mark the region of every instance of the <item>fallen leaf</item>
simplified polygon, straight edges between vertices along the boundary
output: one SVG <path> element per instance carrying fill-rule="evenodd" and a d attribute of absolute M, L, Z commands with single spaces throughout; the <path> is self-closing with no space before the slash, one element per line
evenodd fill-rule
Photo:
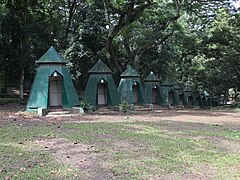
<path fill-rule="evenodd" d="M 21 167 L 20 170 L 21 171 L 26 171 L 26 168 L 25 167 Z"/>
<path fill-rule="evenodd" d="M 11 179 L 11 175 L 7 176 L 6 175 L 5 180 L 10 180 Z"/>
<path fill-rule="evenodd" d="M 41 167 L 44 167 L 46 165 L 43 163 L 39 163 L 40 168 Z"/>
<path fill-rule="evenodd" d="M 30 163 L 29 162 L 28 167 L 33 167 L 37 164 L 33 163 Z"/>

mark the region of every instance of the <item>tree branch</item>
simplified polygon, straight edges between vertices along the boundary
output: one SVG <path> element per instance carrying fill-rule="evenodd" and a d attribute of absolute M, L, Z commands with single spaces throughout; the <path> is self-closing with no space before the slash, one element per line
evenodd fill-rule
<path fill-rule="evenodd" d="M 179 19 L 180 15 L 180 4 L 179 0 L 174 0 L 175 6 L 175 16 L 171 17 L 164 21 L 156 28 L 155 28 L 154 32 L 157 33 L 157 32 L 165 30 L 171 23 Z"/>
<path fill-rule="evenodd" d="M 133 63 L 136 70 L 139 70 L 140 59 L 144 54 L 145 53 L 151 49 L 152 49 L 158 45 L 162 44 L 165 41 L 170 37 L 173 35 L 174 31 L 173 29 L 169 34 L 165 35 L 159 42 L 156 41 L 146 45 L 139 49 L 139 50 L 136 54 L 134 58 L 134 62 Z"/>
<path fill-rule="evenodd" d="M 117 13 L 119 16 L 119 20 L 118 18 L 117 24 L 112 27 L 109 32 L 106 43 L 107 51 L 106 55 L 108 59 L 112 62 L 120 73 L 124 70 L 123 69 L 122 65 L 117 59 L 117 57 L 114 51 L 113 45 L 113 41 L 114 39 L 119 33 L 122 29 L 124 27 L 136 21 L 140 18 L 140 14 L 147 8 L 151 6 L 152 2 L 153 1 L 147 0 L 144 3 L 140 4 L 135 4 L 135 6 L 134 7 L 134 2 L 131 1 L 123 6 L 123 7 L 124 8 L 118 9 Z M 113 8 L 113 6 L 111 6 L 109 0 L 105 0 L 105 2 L 110 6 L 108 7 Z M 126 23 L 128 20 L 128 24 Z"/>
<path fill-rule="evenodd" d="M 72 1 L 68 0 L 69 15 L 67 22 L 66 33 L 66 37 L 70 31 L 70 30 L 72 19 L 77 7 L 77 2 L 76 4 L 77 0 L 73 0 L 71 4 L 71 2 Z"/>

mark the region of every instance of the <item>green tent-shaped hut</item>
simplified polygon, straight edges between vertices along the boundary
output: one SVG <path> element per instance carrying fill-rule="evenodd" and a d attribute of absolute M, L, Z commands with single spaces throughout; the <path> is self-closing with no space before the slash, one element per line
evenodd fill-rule
<path fill-rule="evenodd" d="M 184 105 L 184 91 L 185 85 L 181 83 L 176 83 L 174 86 L 174 99 L 173 104 L 176 106 L 181 105 L 179 106 Z"/>
<path fill-rule="evenodd" d="M 191 87 L 187 86 L 184 90 L 184 104 L 186 107 L 190 107 L 194 106 L 194 101 L 193 92 Z"/>
<path fill-rule="evenodd" d="M 213 106 L 212 103 L 212 98 L 208 92 L 206 91 L 204 91 L 204 95 L 206 102 L 206 104 L 207 108 L 211 108 Z"/>
<path fill-rule="evenodd" d="M 86 88 L 84 94 L 84 100 L 89 103 L 96 108 L 98 106 L 114 106 L 120 104 L 120 98 L 114 81 L 112 76 L 112 72 L 100 59 L 89 71 L 89 77 Z"/>
<path fill-rule="evenodd" d="M 201 104 L 200 105 L 201 108 L 207 108 L 207 102 L 204 91 L 202 90 L 199 91 L 200 101 Z"/>
<path fill-rule="evenodd" d="M 121 75 L 121 79 L 118 87 L 118 91 L 121 97 L 121 100 L 124 101 L 128 102 L 130 104 L 145 104 L 145 99 L 143 90 L 141 82 L 139 78 L 140 75 L 139 75 L 129 64 L 127 68 Z"/>
<path fill-rule="evenodd" d="M 163 82 L 165 83 L 161 84 L 162 98 L 161 98 L 163 102 L 162 103 L 163 106 L 172 105 L 173 105 L 174 97 L 174 83 L 168 78 Z"/>
<path fill-rule="evenodd" d="M 198 107 L 201 107 L 202 104 L 201 97 L 197 88 L 196 86 L 194 89 L 193 87 L 193 97 L 194 105 Z"/>
<path fill-rule="evenodd" d="M 144 85 L 145 99 L 147 103 L 155 104 L 159 104 L 159 105 L 161 104 L 160 91 L 160 81 L 155 74 L 151 71 L 149 75 L 144 79 Z"/>
<path fill-rule="evenodd" d="M 66 62 L 58 53 L 53 47 L 50 47 L 48 51 L 36 62 L 39 66 L 33 83 L 27 105 L 27 111 L 35 111 L 39 108 L 43 108 L 47 109 L 56 108 L 69 109 L 72 107 L 79 105 L 79 101 L 77 93 L 72 82 L 71 77 L 66 67 Z"/>

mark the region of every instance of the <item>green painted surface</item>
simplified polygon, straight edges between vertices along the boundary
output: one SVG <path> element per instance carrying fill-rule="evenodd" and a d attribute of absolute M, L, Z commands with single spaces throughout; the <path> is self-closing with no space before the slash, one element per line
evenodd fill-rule
<path fill-rule="evenodd" d="M 180 104 L 180 94 L 184 95 L 183 94 L 184 88 L 185 88 L 184 84 L 180 83 L 176 83 L 174 86 L 174 102 L 173 103 L 175 106 L 182 105 L 184 104 Z"/>
<path fill-rule="evenodd" d="M 98 103 L 98 84 L 101 83 L 102 78 L 107 84 L 107 105 L 110 106 L 115 106 L 120 104 L 120 97 L 117 91 L 117 89 L 114 81 L 112 76 L 112 72 L 100 59 L 89 71 L 90 74 L 85 91 L 84 92 L 84 100 L 92 105 L 92 106 L 97 107 Z"/>
<path fill-rule="evenodd" d="M 160 85 L 165 86 L 174 86 L 174 82 L 169 78 L 165 78 L 167 79 Z"/>
<path fill-rule="evenodd" d="M 145 95 L 145 99 L 146 103 L 151 103 L 152 105 L 153 101 L 153 93 L 152 93 L 154 88 L 158 89 L 158 95 L 157 104 L 161 105 L 161 96 L 160 92 L 161 88 L 160 85 L 160 81 L 157 77 L 153 72 L 150 72 L 148 76 L 144 79 L 144 84 L 143 86 Z"/>
<path fill-rule="evenodd" d="M 112 73 L 112 72 L 101 60 L 97 60 L 99 61 L 87 72 L 92 73 L 102 73 L 107 74 L 108 73 Z"/>
<path fill-rule="evenodd" d="M 27 105 L 27 109 L 31 108 L 32 107 L 42 107 L 48 109 L 49 109 L 49 76 L 51 76 L 55 71 L 61 74 L 63 79 L 62 84 L 62 103 L 63 109 L 69 109 L 72 107 L 79 105 L 79 101 L 77 93 L 72 82 L 71 77 L 67 69 L 64 65 L 52 65 L 48 64 L 50 65 L 40 65 L 37 71 L 37 73 L 34 80 L 31 91 L 28 101 Z"/>
<path fill-rule="evenodd" d="M 129 65 L 128 65 L 126 70 L 121 74 L 121 77 L 140 77 L 140 75 L 135 71 L 137 70 L 135 70 Z"/>
<path fill-rule="evenodd" d="M 139 85 L 139 104 L 143 105 L 144 103 L 145 105 L 145 100 L 144 93 L 140 79 L 137 77 L 129 77 L 127 78 L 123 78 L 121 79 L 118 87 L 118 91 L 121 97 L 121 100 L 124 101 L 128 102 L 129 104 L 133 104 L 133 85 L 136 83 L 140 84 Z"/>
<path fill-rule="evenodd" d="M 192 88 L 188 86 L 184 89 L 184 104 L 186 107 L 190 107 L 194 106 L 193 93 Z M 192 98 L 193 99 L 190 98 L 191 96 Z"/>
<path fill-rule="evenodd" d="M 159 78 L 151 71 L 148 76 L 143 80 L 146 82 L 160 82 Z"/>
<path fill-rule="evenodd" d="M 107 88 L 108 86 L 107 95 L 108 96 L 107 99 L 108 99 L 107 104 L 109 106 L 115 106 L 120 104 L 120 98 L 114 81 L 111 74 L 90 74 L 85 91 L 84 90 L 84 95 L 83 99 L 87 102 L 91 104 L 92 106 L 97 107 L 98 103 L 97 101 L 98 91 L 98 85 L 102 78 L 106 83 L 107 81 Z"/>
<path fill-rule="evenodd" d="M 161 94 L 160 89 L 161 91 L 160 83 L 158 82 L 144 82 L 144 86 L 145 98 L 146 103 L 153 103 L 153 99 L 152 98 L 153 94 L 152 91 L 154 88 L 158 89 L 158 97 L 157 104 L 161 105 L 161 97 L 160 92 Z"/>
<path fill-rule="evenodd" d="M 162 105 L 165 106 L 169 105 L 170 104 L 169 101 L 169 92 L 172 91 L 174 92 L 174 85 L 173 81 L 169 78 L 168 78 L 164 81 L 165 82 L 161 84 L 161 93 L 162 91 L 161 95 Z M 174 99 L 174 96 L 173 97 Z"/>
<path fill-rule="evenodd" d="M 128 65 L 126 70 L 121 74 L 121 79 L 118 87 L 118 91 L 120 95 L 121 99 L 121 101 L 125 101 L 129 103 L 129 104 L 133 104 L 134 101 L 133 96 L 133 86 L 137 83 L 139 86 L 139 90 L 138 94 L 139 94 L 138 100 L 138 104 L 142 104 L 141 105 L 145 104 L 145 98 L 143 89 L 142 84 L 139 78 L 140 75 L 129 65 Z"/>
<path fill-rule="evenodd" d="M 67 63 L 59 54 L 52 45 L 45 54 L 37 61 L 35 62 L 39 64 L 44 63 L 42 64 L 50 63 L 65 64 Z"/>
<path fill-rule="evenodd" d="M 40 107 L 44 108 L 49 109 L 49 77 L 55 72 L 59 73 L 62 77 L 62 108 L 65 109 L 69 109 L 72 107 L 77 106 L 81 103 L 79 103 L 79 99 L 71 78 L 70 74 L 67 69 L 64 63 L 65 62 L 56 51 L 52 46 L 42 57 L 39 61 L 37 61 L 40 65 L 37 70 L 33 84 L 31 90 L 27 105 L 27 110 L 31 110 L 32 108 L 36 108 Z"/>

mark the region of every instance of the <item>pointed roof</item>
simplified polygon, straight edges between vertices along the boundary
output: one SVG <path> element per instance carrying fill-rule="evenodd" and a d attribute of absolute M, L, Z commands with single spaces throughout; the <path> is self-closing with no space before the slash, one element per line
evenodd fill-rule
<path fill-rule="evenodd" d="M 129 65 L 128 65 L 126 70 L 121 74 L 121 77 L 139 77 L 140 75 L 135 71 L 137 70 L 135 70 Z"/>
<path fill-rule="evenodd" d="M 144 81 L 153 82 L 159 82 L 160 81 L 158 77 L 157 79 L 157 76 L 151 71 L 148 76 L 144 79 Z"/>
<path fill-rule="evenodd" d="M 173 81 L 169 78 L 167 78 L 162 84 L 162 86 L 173 86 L 174 85 Z"/>
<path fill-rule="evenodd" d="M 41 64 L 46 64 L 44 63 L 50 64 L 48 63 L 59 64 L 65 64 L 67 63 L 59 54 L 52 45 L 45 54 L 37 61 L 36 62 L 36 63 Z"/>
<path fill-rule="evenodd" d="M 199 91 L 197 87 L 193 87 L 192 89 L 194 93 L 199 93 Z"/>
<path fill-rule="evenodd" d="M 200 88 L 199 93 L 200 95 L 204 95 L 204 91 L 201 89 Z"/>
<path fill-rule="evenodd" d="M 105 74 L 112 73 L 112 72 L 101 60 L 97 60 L 99 61 L 87 72 L 92 73 L 101 73 Z"/>
<path fill-rule="evenodd" d="M 192 92 L 192 88 L 189 86 L 187 86 L 184 90 L 184 92 Z"/>
<path fill-rule="evenodd" d="M 178 83 L 180 82 L 176 83 L 174 86 L 174 89 L 178 89 L 176 90 L 182 89 L 182 91 L 185 87 L 186 86 L 182 83 Z"/>

